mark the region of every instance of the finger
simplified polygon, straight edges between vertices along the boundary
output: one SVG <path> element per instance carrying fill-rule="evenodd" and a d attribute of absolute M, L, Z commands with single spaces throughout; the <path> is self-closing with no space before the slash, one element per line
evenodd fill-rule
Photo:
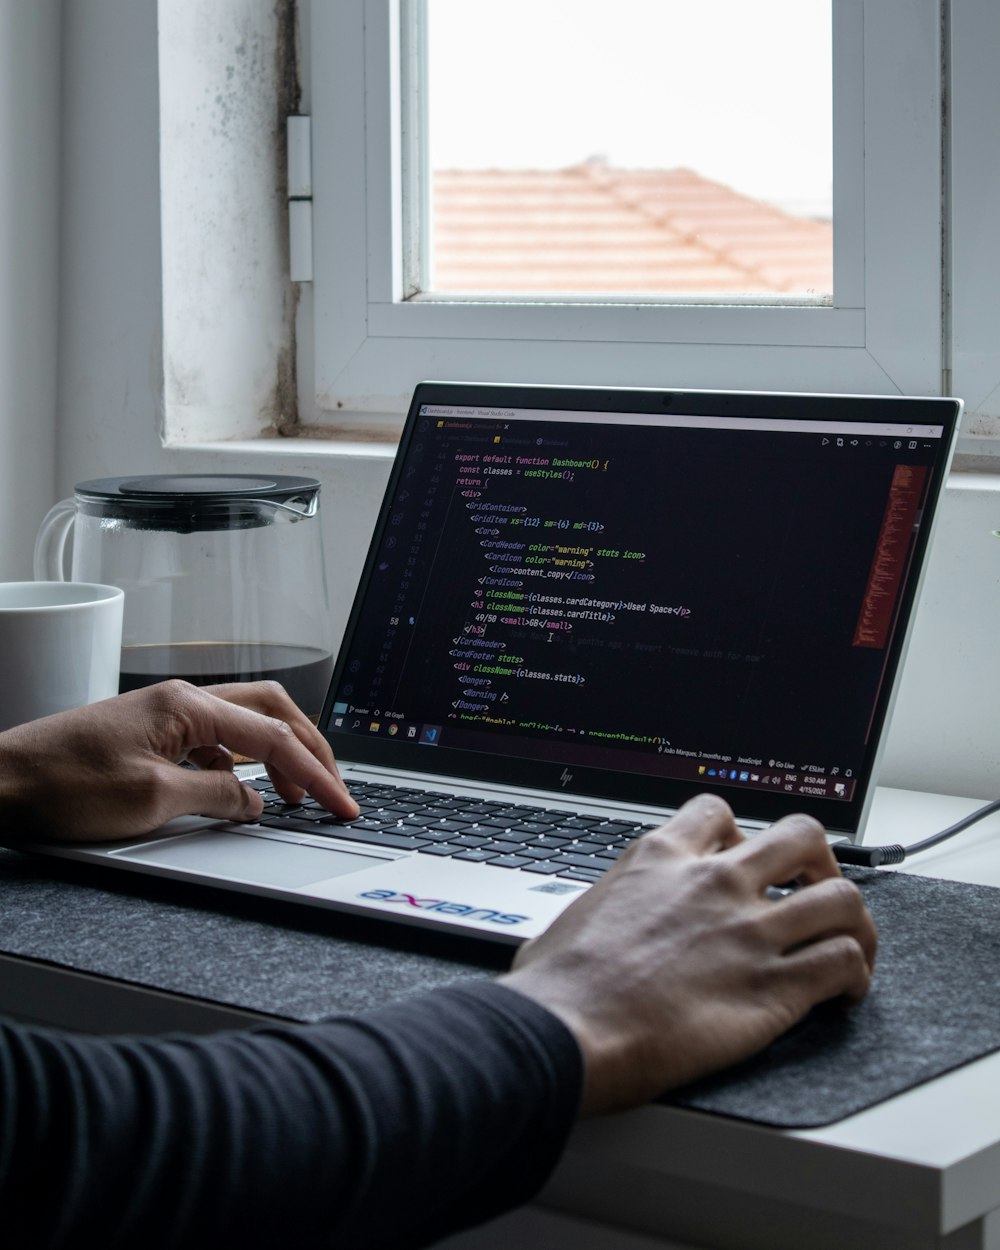
<path fill-rule="evenodd" d="M 841 934 L 847 934 L 857 940 L 870 970 L 874 966 L 877 943 L 877 929 L 858 888 L 842 876 L 805 887 L 770 905 L 763 917 L 763 927 L 777 949 L 785 952 Z"/>
<path fill-rule="evenodd" d="M 737 845 L 744 841 L 744 836 L 737 826 L 731 808 L 721 799 L 713 795 L 701 794 L 685 803 L 671 819 L 655 833 L 665 835 L 675 848 L 697 855 L 708 855 Z"/>
<path fill-rule="evenodd" d="M 822 826 L 812 818 L 799 813 L 782 819 L 768 829 L 748 840 L 736 852 L 756 877 L 762 890 L 768 886 L 794 881 L 810 883 L 841 875 L 839 867 L 831 851 Z"/>
<path fill-rule="evenodd" d="M 860 1001 L 867 993 L 871 983 L 871 967 L 860 944 L 848 935 L 842 934 L 806 946 L 782 958 L 776 974 L 788 999 L 798 998 L 799 1015 L 804 1015 L 811 1007 L 834 998 L 844 997 L 851 1001 Z"/>
<path fill-rule="evenodd" d="M 213 686 L 205 688 L 226 701 L 284 720 L 290 725 L 302 743 L 331 769 L 335 767 L 333 751 L 325 737 L 302 711 L 287 692 L 278 682 L 262 681 Z"/>
<path fill-rule="evenodd" d="M 285 722 L 261 717 L 272 729 L 256 749 L 255 758 L 263 763 L 278 793 L 288 802 L 298 802 L 306 791 L 334 814 L 349 819 L 355 818 L 360 810 L 357 803 L 350 794 L 333 761 L 329 765 L 319 759 L 304 746 Z"/>
<path fill-rule="evenodd" d="M 280 776 L 285 782 L 308 792 L 331 811 L 346 818 L 354 818 L 359 810 L 339 774 L 331 753 L 327 752 L 320 758 L 299 739 L 294 727 L 285 722 L 202 689 L 191 703 L 186 720 L 185 755 L 207 744 L 222 744 L 230 750 L 263 762 L 271 774 Z"/>
<path fill-rule="evenodd" d="M 188 762 L 203 770 L 232 771 L 234 764 L 234 757 L 230 751 L 219 745 L 210 745 L 195 748 L 188 753 Z"/>
<path fill-rule="evenodd" d="M 332 750 L 326 739 L 298 707 L 279 683 L 266 681 L 250 683 L 237 683 L 206 688 L 209 692 L 226 701 L 284 721 L 307 750 L 323 763 L 327 771 L 339 781 L 340 777 Z M 299 802 L 308 787 L 301 784 L 295 776 L 285 773 L 278 762 L 261 761 L 267 764 L 268 774 L 278 793 L 288 802 Z M 346 814 L 340 809 L 344 800 L 349 802 L 349 814 L 357 815 L 356 806 L 344 786 L 337 805 L 330 809 L 340 814 Z M 318 801 L 327 802 L 318 794 L 313 794 Z"/>
<path fill-rule="evenodd" d="M 159 815 L 161 823 L 173 817 L 193 812 L 210 817 L 238 822 L 252 821 L 262 814 L 263 800 L 259 794 L 239 781 L 233 773 L 212 770 L 200 771 L 172 767 L 161 774 L 160 809 Z"/>

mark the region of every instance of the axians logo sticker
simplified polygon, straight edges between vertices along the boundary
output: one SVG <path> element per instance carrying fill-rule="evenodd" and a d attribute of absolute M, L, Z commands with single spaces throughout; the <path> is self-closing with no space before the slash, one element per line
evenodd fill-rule
<path fill-rule="evenodd" d="M 525 915 L 503 913 L 494 909 L 477 907 L 465 904 L 431 898 L 421 898 L 389 889 L 373 889 L 360 894 L 359 897 L 391 903 L 397 903 L 428 911 L 449 915 L 480 919 L 499 925 L 515 925 L 531 919 Z"/>

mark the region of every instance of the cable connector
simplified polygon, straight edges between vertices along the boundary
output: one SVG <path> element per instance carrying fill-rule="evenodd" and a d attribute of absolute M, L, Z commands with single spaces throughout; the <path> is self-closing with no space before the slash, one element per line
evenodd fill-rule
<path fill-rule="evenodd" d="M 875 868 L 898 864 L 907 858 L 907 849 L 900 844 L 892 844 L 881 846 L 864 847 L 845 842 L 833 844 L 831 848 L 835 857 L 839 863 L 857 866 Z"/>
<path fill-rule="evenodd" d="M 838 862 L 863 867 L 877 867 L 898 864 L 913 855 L 929 849 L 947 840 L 1000 809 L 1000 799 L 986 804 L 947 828 L 907 847 L 897 844 L 865 848 L 845 841 L 835 843 L 830 847 Z"/>

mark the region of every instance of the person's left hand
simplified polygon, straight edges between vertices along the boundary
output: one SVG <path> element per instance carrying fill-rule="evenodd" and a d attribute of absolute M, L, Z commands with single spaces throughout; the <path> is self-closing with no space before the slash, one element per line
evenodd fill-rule
<path fill-rule="evenodd" d="M 328 742 L 279 685 L 268 681 L 199 688 L 176 679 L 22 725 L 0 734 L 0 828 L 6 841 L 45 837 L 73 840 L 110 840 L 147 832 L 177 815 L 196 814 L 237 821 L 253 820 L 262 810 L 261 796 L 233 775 L 233 752 L 264 763 L 276 789 L 287 802 L 299 802 L 307 792 L 338 816 L 351 819 L 359 812 L 342 781 Z M 177 767 L 184 760 L 196 765 L 195 770 Z"/>

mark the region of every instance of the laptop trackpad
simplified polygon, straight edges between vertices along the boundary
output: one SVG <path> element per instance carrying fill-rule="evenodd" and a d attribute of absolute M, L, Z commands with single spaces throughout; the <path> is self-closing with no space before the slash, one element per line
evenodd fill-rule
<path fill-rule="evenodd" d="M 385 859 L 337 850 L 223 832 L 206 832 L 116 852 L 115 857 L 195 872 L 216 878 L 238 880 L 263 885 L 293 888 L 385 863 Z"/>

